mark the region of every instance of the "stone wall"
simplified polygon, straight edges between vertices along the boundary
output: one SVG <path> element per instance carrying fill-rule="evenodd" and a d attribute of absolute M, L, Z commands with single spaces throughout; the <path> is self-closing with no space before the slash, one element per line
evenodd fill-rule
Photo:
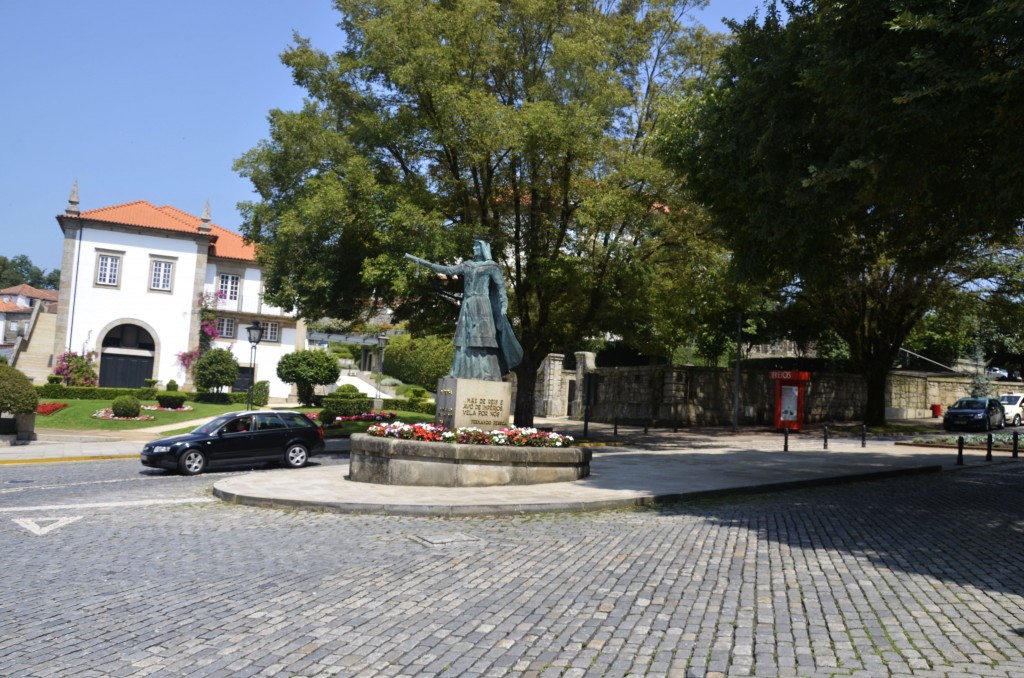
<path fill-rule="evenodd" d="M 583 377 L 588 371 L 597 374 L 597 388 L 590 412 L 591 421 L 638 423 L 649 421 L 683 426 L 728 425 L 732 423 L 735 376 L 733 369 L 718 368 L 657 366 L 595 368 L 591 354 L 578 353 L 576 373 L 561 370 L 562 355 L 546 362 L 539 380 L 536 416 L 570 416 L 581 419 L 584 411 Z M 890 374 L 887 392 L 887 416 L 894 419 L 931 417 L 933 403 L 946 407 L 958 398 L 969 394 L 970 379 L 966 377 L 904 372 Z M 866 396 L 864 380 L 855 374 L 812 373 L 805 392 L 804 423 L 851 421 L 860 420 Z M 740 372 L 740 424 L 771 425 L 774 419 L 775 385 L 767 370 Z M 560 390 L 560 398 L 547 390 Z"/>

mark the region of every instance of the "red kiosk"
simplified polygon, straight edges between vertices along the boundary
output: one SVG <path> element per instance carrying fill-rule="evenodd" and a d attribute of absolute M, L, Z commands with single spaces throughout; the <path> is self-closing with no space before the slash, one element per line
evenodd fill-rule
<path fill-rule="evenodd" d="M 805 387 L 810 378 L 810 372 L 781 370 L 769 372 L 769 377 L 775 381 L 775 398 L 774 425 L 776 430 L 787 430 L 800 431 L 804 415 L 804 407 Z"/>

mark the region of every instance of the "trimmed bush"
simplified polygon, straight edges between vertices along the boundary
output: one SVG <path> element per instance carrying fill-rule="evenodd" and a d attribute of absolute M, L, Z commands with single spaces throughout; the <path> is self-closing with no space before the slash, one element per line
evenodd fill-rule
<path fill-rule="evenodd" d="M 301 350 L 282 356 L 277 365 L 276 373 L 281 380 L 287 383 L 295 384 L 299 401 L 306 406 L 313 405 L 314 386 L 332 384 L 336 382 L 340 374 L 340 369 L 337 358 L 330 352 L 321 350 Z"/>
<path fill-rule="evenodd" d="M 52 374 L 47 375 L 47 384 L 62 384 L 64 380 L 60 375 Z"/>
<path fill-rule="evenodd" d="M 197 389 L 207 391 L 218 390 L 231 385 L 238 379 L 239 369 L 238 361 L 230 351 L 226 349 L 217 348 L 206 351 L 196 362 L 193 367 L 193 376 Z"/>
<path fill-rule="evenodd" d="M 351 384 L 343 384 L 336 390 L 327 397 L 345 399 L 349 398 L 358 398 L 365 397 L 361 391 L 355 386 Z"/>
<path fill-rule="evenodd" d="M 148 378 L 143 380 L 145 387 L 155 388 L 155 387 L 159 381 L 158 379 Z"/>
<path fill-rule="evenodd" d="M 0 412 L 5 412 L 13 414 L 34 414 L 37 408 L 39 397 L 30 380 L 20 371 L 5 364 L 0 364 Z"/>
<path fill-rule="evenodd" d="M 269 394 L 270 386 L 269 381 L 262 380 L 264 381 L 257 381 L 253 387 L 253 403 L 254 407 L 263 407 L 267 405 L 269 401 Z"/>
<path fill-rule="evenodd" d="M 160 407 L 168 409 L 179 409 L 184 406 L 187 397 L 183 394 L 173 394 L 161 393 L 156 396 L 156 399 Z"/>
<path fill-rule="evenodd" d="M 173 379 L 172 379 L 167 382 L 166 387 L 166 391 L 173 392 L 178 390 L 179 386 L 177 382 Z"/>
<path fill-rule="evenodd" d="M 133 418 L 138 417 L 141 411 L 141 405 L 138 399 L 130 395 L 124 395 L 114 399 L 111 408 L 113 415 L 120 418 Z"/>
<path fill-rule="evenodd" d="M 141 387 L 136 389 L 134 395 L 140 400 L 155 400 L 157 396 L 157 390 L 153 387 Z"/>
<path fill-rule="evenodd" d="M 321 421 L 325 424 L 333 422 L 336 417 L 343 416 L 352 416 L 371 411 L 373 403 L 372 399 L 363 397 L 359 398 L 339 398 L 329 397 L 324 399 L 323 409 L 320 415 Z"/>

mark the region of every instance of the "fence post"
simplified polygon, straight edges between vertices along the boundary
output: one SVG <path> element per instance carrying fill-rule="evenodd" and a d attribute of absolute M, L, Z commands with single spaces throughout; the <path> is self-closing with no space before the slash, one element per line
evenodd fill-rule
<path fill-rule="evenodd" d="M 826 450 L 828 449 L 829 437 L 829 430 L 827 424 L 824 428 L 824 449 Z"/>
<path fill-rule="evenodd" d="M 964 464 L 963 456 L 964 444 L 964 437 L 959 435 L 957 442 L 958 451 L 956 465 L 961 466 Z"/>
<path fill-rule="evenodd" d="M 866 424 L 862 424 L 861 448 L 866 448 L 866 438 L 867 428 Z"/>
<path fill-rule="evenodd" d="M 987 446 L 986 461 L 992 461 L 993 459 L 992 450 L 993 452 L 993 434 L 989 433 L 987 436 Z"/>
<path fill-rule="evenodd" d="M 614 421 L 613 435 L 616 436 L 618 435 L 618 418 L 619 417 L 615 416 L 613 421 Z"/>
<path fill-rule="evenodd" d="M 644 433 L 646 436 L 649 432 L 650 423 L 650 419 L 649 418 L 645 420 L 644 429 Z"/>
<path fill-rule="evenodd" d="M 1019 433 L 1015 430 L 1012 437 L 1012 458 L 1018 458 L 1019 444 Z"/>
<path fill-rule="evenodd" d="M 789 429 L 785 427 L 784 432 L 784 452 L 789 452 Z"/>

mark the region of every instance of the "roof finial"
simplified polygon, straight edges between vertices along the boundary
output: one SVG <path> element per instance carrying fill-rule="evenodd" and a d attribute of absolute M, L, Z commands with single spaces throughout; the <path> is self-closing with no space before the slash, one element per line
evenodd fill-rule
<path fill-rule="evenodd" d="M 79 205 L 79 199 L 78 184 L 77 179 L 74 182 L 68 201 L 68 205 L 65 211 L 67 215 L 72 215 L 76 216 L 80 214 Z"/>
<path fill-rule="evenodd" d="M 210 224 L 211 220 L 210 211 L 210 204 L 209 199 L 207 199 L 205 205 L 202 215 L 199 230 L 202 232 L 209 232 L 211 228 Z"/>

